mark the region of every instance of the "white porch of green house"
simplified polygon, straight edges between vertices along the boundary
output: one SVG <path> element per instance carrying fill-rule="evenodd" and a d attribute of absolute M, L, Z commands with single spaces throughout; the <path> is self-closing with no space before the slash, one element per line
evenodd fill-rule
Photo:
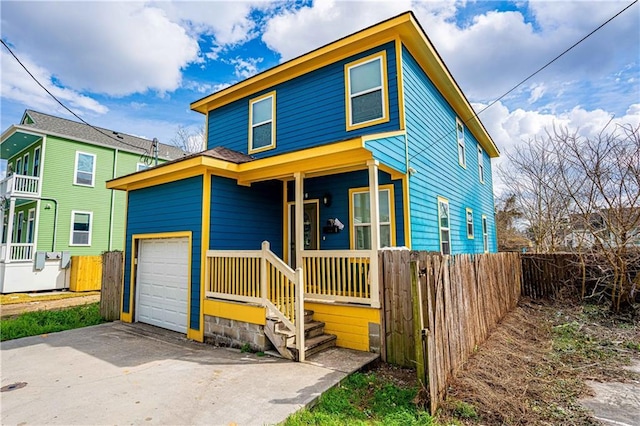
<path fill-rule="evenodd" d="M 0 262 L 6 263 L 17 262 L 33 262 L 35 251 L 35 243 L 36 209 L 28 211 L 26 215 L 22 214 L 22 218 L 16 215 L 16 206 L 19 201 L 36 201 L 40 198 L 41 188 L 39 177 L 16 174 L 12 174 L 0 181 L 0 198 L 3 202 L 0 206 L 0 212 L 2 216 L 3 224 L 0 234 Z"/>

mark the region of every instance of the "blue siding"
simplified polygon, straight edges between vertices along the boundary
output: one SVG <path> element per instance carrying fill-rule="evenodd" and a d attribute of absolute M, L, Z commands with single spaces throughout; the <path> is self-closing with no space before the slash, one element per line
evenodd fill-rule
<path fill-rule="evenodd" d="M 400 135 L 401 136 L 390 137 L 367 141 L 364 146 L 371 151 L 374 158 L 382 163 L 395 169 L 405 174 L 407 170 L 406 163 L 406 136 Z"/>
<path fill-rule="evenodd" d="M 190 329 L 199 330 L 200 306 L 201 229 L 202 225 L 202 202 L 203 180 L 202 176 L 198 176 L 174 182 L 128 192 L 128 199 L 126 245 L 125 252 L 126 258 L 124 275 L 123 310 L 128 313 L 131 293 L 131 267 L 130 260 L 132 256 L 132 235 L 136 234 L 192 231 L 190 315 Z"/>
<path fill-rule="evenodd" d="M 344 250 L 350 248 L 349 209 L 349 188 L 368 187 L 368 171 L 358 171 L 349 173 L 332 175 L 308 179 L 304 179 L 304 193 L 308 195 L 307 199 L 322 199 L 324 194 L 329 193 L 332 197 L 331 205 L 327 207 L 319 202 L 320 250 Z M 394 184 L 394 203 L 396 222 L 396 246 L 404 246 L 404 220 L 402 198 L 402 185 L 400 180 L 392 181 L 388 173 L 379 172 L 379 185 Z M 335 234 L 322 234 L 322 227 L 326 225 L 327 219 L 338 218 L 345 226 L 344 230 Z M 294 187 L 293 182 L 289 182 L 288 192 L 289 202 L 293 202 Z"/>
<path fill-rule="evenodd" d="M 282 258 L 282 226 L 283 222 L 282 201 L 283 186 L 281 181 L 262 182 L 254 184 L 250 187 L 238 186 L 235 180 L 216 176 L 212 176 L 211 195 L 210 248 L 224 250 L 259 250 L 263 241 L 269 241 L 273 252 Z"/>
<path fill-rule="evenodd" d="M 386 44 L 295 78 L 264 91 L 209 112 L 208 135 L 208 148 L 223 146 L 241 152 L 248 153 L 248 118 L 249 100 L 272 90 L 276 90 L 276 148 L 255 155 L 260 158 L 343 140 L 369 133 L 399 130 L 399 117 L 395 45 L 391 42 Z M 389 122 L 346 132 L 344 65 L 360 58 L 386 49 L 390 118 Z"/>
<path fill-rule="evenodd" d="M 451 216 L 451 235 L 452 253 L 478 253 L 483 251 L 481 215 L 487 215 L 490 251 L 497 251 L 495 228 L 493 190 L 490 159 L 484 152 L 485 184 L 479 183 L 477 141 L 465 127 L 466 157 L 466 169 L 458 164 L 456 132 L 456 114 L 407 50 L 403 48 L 402 62 L 407 137 L 409 141 L 409 165 L 418 172 L 410 178 L 410 202 L 412 249 L 440 251 L 437 217 L 437 197 L 442 196 L 449 200 Z M 466 207 L 473 210 L 475 239 L 468 239 L 466 233 Z"/>

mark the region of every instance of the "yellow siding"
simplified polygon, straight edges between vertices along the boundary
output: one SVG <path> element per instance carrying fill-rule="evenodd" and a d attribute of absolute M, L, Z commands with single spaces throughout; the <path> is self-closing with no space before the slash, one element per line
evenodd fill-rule
<path fill-rule="evenodd" d="M 101 290 L 102 269 L 102 256 L 72 256 L 71 261 L 69 289 L 75 292 L 90 291 Z"/>
<path fill-rule="evenodd" d="M 305 302 L 305 309 L 314 310 L 314 320 L 320 321 L 325 323 L 325 332 L 337 335 L 337 346 L 364 351 L 369 351 L 369 323 L 381 325 L 380 310 L 375 308 L 310 302 Z"/>
<path fill-rule="evenodd" d="M 240 303 L 209 300 L 204 300 L 203 309 L 204 315 L 214 316 L 234 320 L 241 321 L 254 324 L 265 325 L 266 321 L 266 311 L 264 307 L 254 306 Z"/>

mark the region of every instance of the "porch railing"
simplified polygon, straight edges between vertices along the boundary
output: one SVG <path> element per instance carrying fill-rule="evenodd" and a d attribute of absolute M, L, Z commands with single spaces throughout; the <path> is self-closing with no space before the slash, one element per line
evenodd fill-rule
<path fill-rule="evenodd" d="M 298 351 L 300 361 L 304 361 L 304 280 L 301 267 L 294 271 L 271 251 L 269 243 L 264 241 L 261 250 L 207 250 L 206 277 L 206 297 L 256 303 L 266 307 L 269 315 L 277 317 L 288 329 L 296 335 L 296 347 Z"/>
<path fill-rule="evenodd" d="M 31 243 L 11 243 L 8 245 L 9 249 L 9 261 L 33 261 L 34 250 L 35 244 Z M 7 244 L 0 245 L 0 261 L 4 262 L 6 257 L 7 249 Z"/>
<path fill-rule="evenodd" d="M 0 181 L 0 196 L 29 196 L 31 197 L 38 196 L 39 192 L 39 177 L 14 174 Z"/>

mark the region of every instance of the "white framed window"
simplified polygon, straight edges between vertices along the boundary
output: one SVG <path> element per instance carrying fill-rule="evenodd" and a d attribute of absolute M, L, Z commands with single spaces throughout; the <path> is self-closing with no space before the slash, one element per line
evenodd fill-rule
<path fill-rule="evenodd" d="M 464 124 L 459 120 L 461 119 L 456 118 L 456 133 L 457 141 L 458 159 L 459 165 L 466 168 L 466 156 L 465 137 Z"/>
<path fill-rule="evenodd" d="M 24 211 L 20 211 L 17 215 L 15 222 L 13 240 L 14 243 L 22 243 L 22 239 L 24 219 Z"/>
<path fill-rule="evenodd" d="M 443 255 L 447 255 L 451 254 L 450 224 L 450 215 L 449 204 L 448 200 L 442 197 L 438 197 L 438 220 L 440 243 L 440 250 Z"/>
<path fill-rule="evenodd" d="M 29 209 L 28 214 L 27 224 L 26 235 L 26 243 L 33 243 L 34 241 L 35 223 L 35 209 Z"/>
<path fill-rule="evenodd" d="M 26 153 L 23 158 L 23 170 L 18 172 L 22 174 L 22 175 L 29 176 L 29 163 L 30 157 L 29 153 Z"/>
<path fill-rule="evenodd" d="M 71 211 L 71 225 L 70 246 L 91 246 L 92 217 L 93 213 L 88 211 Z"/>
<path fill-rule="evenodd" d="M 9 162 L 8 164 L 7 162 L 6 175 L 6 176 L 10 176 L 11 174 L 15 173 L 15 170 L 13 168 L 13 163 Z"/>
<path fill-rule="evenodd" d="M 41 153 L 41 149 L 40 147 L 36 147 L 34 151 L 33 171 L 32 175 L 36 177 L 39 177 L 40 169 Z"/>
<path fill-rule="evenodd" d="M 389 121 L 387 80 L 386 71 L 386 53 L 384 51 L 345 65 L 347 130 L 352 130 Z"/>
<path fill-rule="evenodd" d="M 351 245 L 352 249 L 361 250 L 367 250 L 371 249 L 371 228 L 370 199 L 369 188 L 355 188 L 350 190 L 350 220 L 352 228 Z M 380 243 L 381 247 L 389 247 L 395 245 L 394 207 L 393 202 L 393 185 L 384 185 L 379 188 L 379 219 L 380 225 L 379 229 Z"/>
<path fill-rule="evenodd" d="M 84 186 L 94 187 L 96 160 L 96 155 L 77 151 L 75 162 L 74 184 Z"/>
<path fill-rule="evenodd" d="M 474 229 L 473 212 L 471 208 L 466 208 L 466 222 L 467 238 L 470 239 L 474 239 Z"/>
<path fill-rule="evenodd" d="M 136 167 L 136 171 L 140 171 L 145 170 L 149 168 L 151 166 L 145 163 L 137 163 Z"/>
<path fill-rule="evenodd" d="M 478 165 L 479 181 L 484 184 L 485 180 L 484 175 L 484 157 L 482 148 L 478 145 Z"/>
<path fill-rule="evenodd" d="M 17 157 L 16 162 L 15 174 L 21 174 L 22 170 L 22 158 L 18 158 Z"/>
<path fill-rule="evenodd" d="M 249 101 L 249 147 L 248 152 L 251 153 L 259 152 L 275 148 L 276 144 L 276 120 L 275 116 L 276 106 L 276 92 L 274 91 Z"/>
<path fill-rule="evenodd" d="M 489 247 L 488 232 L 487 219 L 486 215 L 482 215 L 482 224 L 483 244 L 483 251 L 486 253 L 490 252 L 489 251 Z"/>

